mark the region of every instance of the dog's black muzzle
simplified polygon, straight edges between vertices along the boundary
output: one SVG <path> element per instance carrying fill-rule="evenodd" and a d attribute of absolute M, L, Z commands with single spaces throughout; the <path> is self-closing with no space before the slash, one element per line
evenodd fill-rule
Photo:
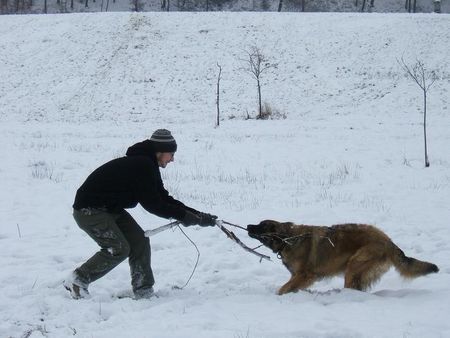
<path fill-rule="evenodd" d="M 254 238 L 260 240 L 261 238 L 261 233 L 259 225 L 248 224 L 247 227 L 248 235 L 252 238 Z"/>
<path fill-rule="evenodd" d="M 249 237 L 256 239 L 262 243 L 265 246 L 271 249 L 275 252 L 278 252 L 284 245 L 282 238 L 276 232 L 274 228 L 271 224 L 267 224 L 263 222 L 259 224 L 255 225 L 251 224 L 247 225 L 247 229 Z"/>

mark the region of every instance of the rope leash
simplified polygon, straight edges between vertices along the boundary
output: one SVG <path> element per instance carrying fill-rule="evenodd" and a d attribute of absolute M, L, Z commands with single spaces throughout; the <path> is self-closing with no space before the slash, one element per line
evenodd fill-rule
<path fill-rule="evenodd" d="M 196 261 L 193 269 L 186 283 L 182 286 L 174 286 L 171 288 L 180 290 L 185 288 L 189 283 L 193 276 L 197 268 L 199 262 L 200 256 L 200 252 L 196 244 L 192 240 L 184 231 L 180 226 L 181 222 L 179 221 L 175 221 L 151 230 L 146 230 L 144 233 L 145 237 L 150 237 L 163 231 L 177 227 L 195 248 L 197 253 Z M 263 245 L 258 246 L 255 248 L 251 248 L 246 245 L 231 231 L 222 225 L 224 224 L 238 228 L 242 230 L 247 231 L 247 229 L 241 226 L 222 220 L 216 220 L 215 225 L 231 239 L 239 245 L 245 250 L 259 257 L 261 263 L 262 259 L 271 260 L 269 256 L 259 253 L 255 250 L 257 249 Z"/>
<path fill-rule="evenodd" d="M 181 286 L 174 286 L 171 288 L 179 290 L 183 289 L 187 286 L 194 274 L 197 268 L 199 261 L 200 256 L 200 252 L 197 246 L 188 235 L 184 232 L 182 228 L 178 225 L 179 230 L 180 230 L 187 239 L 192 243 L 195 248 L 197 252 L 197 256 L 195 264 L 193 269 L 188 279 L 184 285 L 180 287 Z"/>
<path fill-rule="evenodd" d="M 179 221 L 175 221 L 159 227 L 158 227 L 154 229 L 145 231 L 144 234 L 145 237 L 150 237 L 163 231 L 177 227 L 193 246 L 194 246 L 197 253 L 196 261 L 194 265 L 194 267 L 188 279 L 184 285 L 182 286 L 172 286 L 172 289 L 176 289 L 179 290 L 183 289 L 188 285 L 194 274 L 197 268 L 199 261 L 200 256 L 200 252 L 197 246 L 194 242 L 184 231 L 180 226 L 181 222 Z"/>
<path fill-rule="evenodd" d="M 269 238 L 273 238 L 277 239 L 290 246 L 296 244 L 299 239 L 302 239 L 308 237 L 312 237 L 312 233 L 305 233 L 300 235 L 288 237 L 283 237 L 279 236 L 275 233 L 269 233 L 271 234 L 261 235 L 261 237 Z M 327 240 L 332 247 L 335 247 L 335 245 L 331 239 L 327 236 L 318 236 Z"/>

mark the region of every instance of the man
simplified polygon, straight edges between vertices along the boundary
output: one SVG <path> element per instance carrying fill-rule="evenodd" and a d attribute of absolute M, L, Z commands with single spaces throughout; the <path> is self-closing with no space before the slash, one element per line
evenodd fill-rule
<path fill-rule="evenodd" d="M 185 226 L 195 225 L 206 226 L 214 226 L 217 216 L 200 212 L 187 206 L 170 196 L 163 186 L 159 168 L 164 168 L 174 160 L 177 144 L 170 131 L 158 128 L 149 139 L 129 147 L 125 156 L 108 162 L 92 172 L 78 190 L 75 198 L 73 216 L 78 225 L 102 248 L 83 264 L 74 270 L 64 282 L 65 287 L 75 299 L 82 298 L 88 295 L 88 285 L 106 274 L 128 257 L 130 267 L 132 288 L 135 298 L 150 298 L 153 293 L 154 278 L 151 268 L 150 243 L 143 230 L 125 209 L 135 207 L 138 203 L 149 212 L 164 218 L 173 218 L 179 221 Z"/>

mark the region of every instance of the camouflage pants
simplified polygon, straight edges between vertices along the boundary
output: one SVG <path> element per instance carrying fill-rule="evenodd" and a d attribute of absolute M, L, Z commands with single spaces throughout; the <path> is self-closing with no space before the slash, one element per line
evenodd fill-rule
<path fill-rule="evenodd" d="M 151 251 L 149 239 L 144 236 L 144 232 L 130 214 L 124 210 L 119 213 L 111 213 L 97 209 L 89 208 L 80 210 L 74 210 L 73 215 L 76 222 L 80 228 L 84 231 L 100 246 L 100 250 L 74 271 L 81 282 L 87 285 L 102 277 L 124 260 L 128 258 L 130 268 L 132 289 L 136 293 L 152 287 L 154 283 L 154 279 L 151 267 Z"/>

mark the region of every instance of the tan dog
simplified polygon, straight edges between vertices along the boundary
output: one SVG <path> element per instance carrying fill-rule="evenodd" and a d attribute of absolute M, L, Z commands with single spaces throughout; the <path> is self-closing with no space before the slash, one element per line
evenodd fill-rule
<path fill-rule="evenodd" d="M 438 267 L 434 264 L 418 260 L 414 258 L 406 257 L 401 249 L 395 245 L 385 233 L 371 225 L 359 224 L 341 224 L 330 227 L 320 226 L 296 225 L 292 223 L 282 223 L 271 220 L 266 220 L 257 225 L 248 225 L 247 228 L 249 236 L 258 240 L 277 254 L 292 275 L 289 281 L 278 290 L 279 295 L 307 288 L 320 279 L 345 273 L 345 287 L 360 290 L 366 290 L 384 274 L 393 265 L 403 277 L 412 278 L 439 271 Z"/>

